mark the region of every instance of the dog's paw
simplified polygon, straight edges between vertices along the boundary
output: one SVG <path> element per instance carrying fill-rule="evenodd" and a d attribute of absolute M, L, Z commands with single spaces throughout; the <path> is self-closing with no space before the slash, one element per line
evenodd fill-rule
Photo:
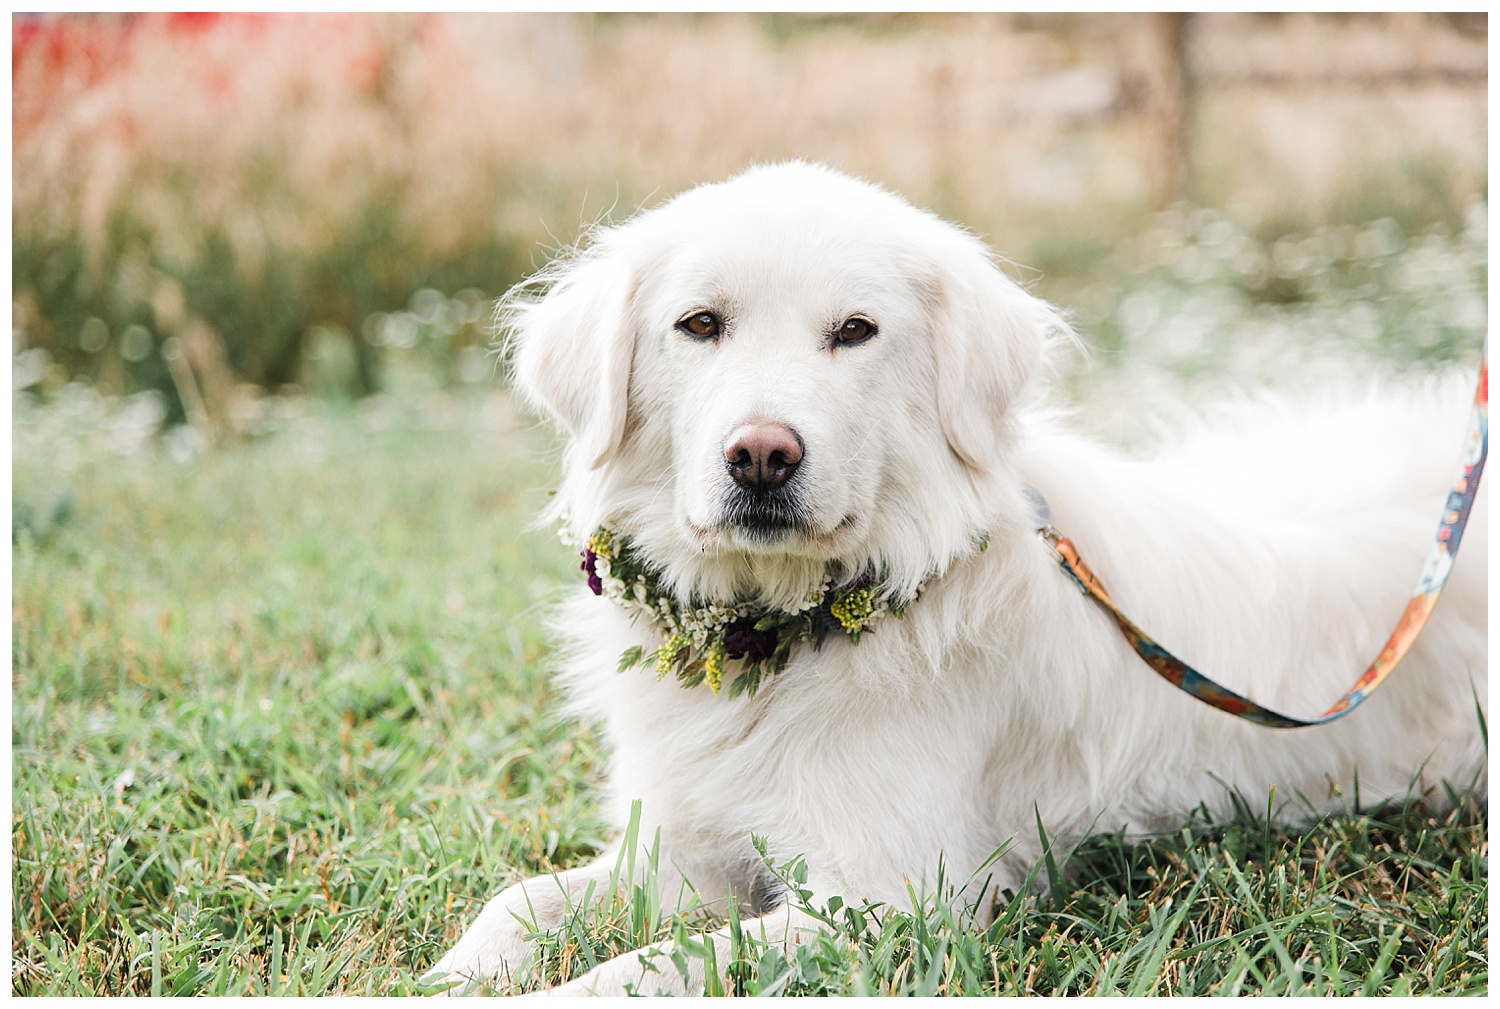
<path fill-rule="evenodd" d="M 529 974 L 532 951 L 524 927 L 507 913 L 494 915 L 487 909 L 466 931 L 458 943 L 450 950 L 421 978 L 419 983 L 428 995 L 455 996 L 475 994 L 485 989 L 508 995 L 515 983 Z"/>

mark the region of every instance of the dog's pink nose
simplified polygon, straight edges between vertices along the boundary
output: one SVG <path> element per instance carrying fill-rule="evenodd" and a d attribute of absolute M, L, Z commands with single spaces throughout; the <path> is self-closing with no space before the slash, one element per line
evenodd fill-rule
<path fill-rule="evenodd" d="M 804 454 L 803 442 L 794 430 L 780 424 L 756 423 L 743 426 L 731 434 L 724 451 L 729 472 L 738 484 L 750 490 L 763 492 L 779 487 L 787 481 L 800 463 Z"/>

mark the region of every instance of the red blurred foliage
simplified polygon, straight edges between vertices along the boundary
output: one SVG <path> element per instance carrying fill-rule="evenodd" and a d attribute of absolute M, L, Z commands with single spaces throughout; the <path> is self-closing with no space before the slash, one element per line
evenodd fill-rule
<path fill-rule="evenodd" d="M 343 79 L 357 91 L 374 90 L 385 71 L 386 55 L 372 33 L 357 31 L 359 16 L 344 14 L 317 15 L 183 12 L 175 13 L 75 14 L 13 14 L 12 26 L 13 135 L 19 139 L 69 103 L 129 68 L 146 38 L 167 38 L 180 45 L 206 40 L 219 33 L 233 33 L 237 58 L 200 64 L 183 86 L 223 101 L 233 100 L 240 72 L 260 54 L 256 48 L 271 37 L 267 29 L 273 21 L 297 20 L 301 31 L 329 38 L 331 50 L 349 50 L 351 41 L 362 41 L 345 60 Z M 188 68 L 177 66 L 163 72 L 180 75 Z M 419 30 L 418 44 L 429 33 Z"/>
<path fill-rule="evenodd" d="M 18 134 L 41 121 L 63 92 L 72 92 L 96 85 L 126 63 L 128 27 L 135 15 L 81 17 L 69 15 L 55 16 L 14 14 L 13 19 L 12 60 L 13 128 Z"/>

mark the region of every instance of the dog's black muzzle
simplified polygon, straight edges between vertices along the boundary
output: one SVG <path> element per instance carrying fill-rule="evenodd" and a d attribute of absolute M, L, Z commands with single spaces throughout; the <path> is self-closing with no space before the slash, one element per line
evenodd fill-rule
<path fill-rule="evenodd" d="M 749 489 L 738 485 L 731 489 L 725 503 L 724 516 L 727 523 L 760 541 L 773 542 L 793 533 L 805 532 L 810 528 L 809 519 L 799 500 L 796 488 L 797 482 L 793 480 L 768 490 Z"/>

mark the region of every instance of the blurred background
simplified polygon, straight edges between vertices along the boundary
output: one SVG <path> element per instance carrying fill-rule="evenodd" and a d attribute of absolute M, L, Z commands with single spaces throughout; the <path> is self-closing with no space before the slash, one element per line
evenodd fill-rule
<path fill-rule="evenodd" d="M 616 218 L 759 160 L 817 159 L 884 184 L 985 236 L 1030 286 L 1069 310 L 1094 354 L 1067 379 L 1075 398 L 1097 403 L 1100 428 L 1116 431 L 1110 387 L 1157 399 L 1217 378 L 1274 381 L 1292 371 L 1313 382 L 1360 359 L 1404 367 L 1472 355 L 1485 323 L 1487 16 L 1483 14 L 1227 15 L 15 15 L 13 19 L 13 377 L 24 407 L 65 397 L 134 397 L 126 442 L 162 431 L 181 458 L 275 428 L 305 397 L 350 402 L 381 394 L 494 387 L 503 370 L 489 353 L 491 300 L 598 218 Z"/>
<path fill-rule="evenodd" d="M 12 53 L 12 990 L 18 994 L 395 994 L 411 987 L 498 884 L 588 858 L 610 835 L 591 796 L 603 763 L 593 731 L 561 713 L 540 611 L 563 592 L 582 591 L 576 557 L 529 524 L 555 480 L 555 440 L 511 407 L 490 324 L 492 300 L 581 232 L 763 159 L 813 158 L 882 183 L 986 237 L 1020 280 L 1069 311 L 1087 349 L 1060 362 L 1053 383 L 1086 429 L 1133 450 L 1176 428 L 1173 417 L 1265 385 L 1298 393 L 1474 367 L 1485 330 L 1487 285 L 1487 19 L 1485 15 L 232 15 L 14 15 Z M 1339 977 L 1383 976 L 1397 954 L 1407 989 L 1484 983 L 1482 814 L 1430 862 L 1381 862 L 1371 851 L 1427 852 L 1446 828 L 1426 820 L 1419 836 L 1337 834 L 1349 872 L 1305 871 L 1346 888 L 1298 925 L 1350 952 Z M 1157 908 L 1108 884 L 1082 909 L 1157 926 Z M 1227 978 L 1279 964 L 1233 943 L 1213 947 Z M 1429 887 L 1394 919 L 1368 898 L 1425 877 Z M 1214 905 L 1212 928 L 1256 930 Z M 1081 944 L 1096 966 L 1115 954 Z"/>

